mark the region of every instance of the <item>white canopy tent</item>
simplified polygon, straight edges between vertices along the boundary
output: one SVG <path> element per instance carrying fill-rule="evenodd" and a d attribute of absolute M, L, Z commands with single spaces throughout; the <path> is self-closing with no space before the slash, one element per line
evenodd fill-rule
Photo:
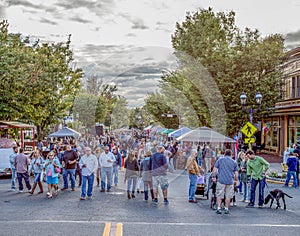
<path fill-rule="evenodd" d="M 199 128 L 191 131 L 177 138 L 178 141 L 197 142 L 214 143 L 233 143 L 237 142 L 235 140 L 225 136 L 215 131 L 210 128 L 204 126 L 204 127 Z"/>
<path fill-rule="evenodd" d="M 78 132 L 72 129 L 67 127 L 63 127 L 62 129 L 49 135 L 48 137 L 54 137 L 58 138 L 59 137 L 63 138 L 68 137 L 76 138 L 80 137 L 81 134 Z"/>

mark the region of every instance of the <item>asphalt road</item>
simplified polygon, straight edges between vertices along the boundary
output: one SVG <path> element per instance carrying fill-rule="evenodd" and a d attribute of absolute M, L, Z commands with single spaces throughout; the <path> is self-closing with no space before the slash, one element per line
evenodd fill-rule
<path fill-rule="evenodd" d="M 202 197 L 197 204 L 187 203 L 188 181 L 187 173 L 180 171 L 168 175 L 170 181 L 169 196 L 170 205 L 165 206 L 160 195 L 159 204 L 156 208 L 149 202 L 144 202 L 142 194 L 137 194 L 137 198 L 128 200 L 126 194 L 122 170 L 118 189 L 114 187 L 112 192 L 100 193 L 99 188 L 95 187 L 92 200 L 79 201 L 80 188 L 74 192 L 68 191 L 60 191 L 58 196 L 48 200 L 46 194 L 29 196 L 29 194 L 9 191 L 11 180 L 0 178 L 0 235 L 138 235 L 225 235 L 240 235 L 273 235 L 297 235 L 300 229 L 300 191 L 292 188 L 281 188 L 294 198 L 286 198 L 287 210 L 270 208 L 266 205 L 263 209 L 255 208 L 251 209 L 245 208 L 246 203 L 237 202 L 238 206 L 230 208 L 230 215 L 217 215 L 210 207 L 210 201 Z M 269 189 L 280 188 L 281 186 L 269 183 Z M 237 200 L 241 199 L 241 195 L 237 195 Z"/>

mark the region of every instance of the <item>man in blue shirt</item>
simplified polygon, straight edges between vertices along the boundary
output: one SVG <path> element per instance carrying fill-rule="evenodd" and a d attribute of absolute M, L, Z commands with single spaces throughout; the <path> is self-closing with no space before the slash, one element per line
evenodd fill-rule
<path fill-rule="evenodd" d="M 161 146 L 157 147 L 158 151 L 151 156 L 150 160 L 150 164 L 152 172 L 153 188 L 154 197 L 153 204 L 156 205 L 158 204 L 158 186 L 159 184 L 161 188 L 163 193 L 164 200 L 164 204 L 168 206 L 169 202 L 167 198 L 167 190 L 169 185 L 168 182 L 167 175 L 168 163 L 166 158 L 164 154 L 165 148 Z"/>
<path fill-rule="evenodd" d="M 221 214 L 221 204 L 224 197 L 225 195 L 225 208 L 224 212 L 225 214 L 229 214 L 229 210 L 230 200 L 233 196 L 234 192 L 234 186 L 236 186 L 238 179 L 238 168 L 237 163 L 231 158 L 232 152 L 228 148 L 225 152 L 224 157 L 219 158 L 214 165 L 212 179 L 215 183 L 217 180 L 217 185 L 216 190 L 218 207 L 216 212 L 217 214 Z"/>

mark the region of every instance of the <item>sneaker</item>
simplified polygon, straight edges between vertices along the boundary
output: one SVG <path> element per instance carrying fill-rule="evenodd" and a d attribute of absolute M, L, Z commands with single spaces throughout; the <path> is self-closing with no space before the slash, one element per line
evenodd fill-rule
<path fill-rule="evenodd" d="M 198 201 L 196 200 L 188 200 L 189 203 L 198 203 Z"/>
<path fill-rule="evenodd" d="M 135 198 L 135 194 L 131 194 L 131 197 L 134 198 Z"/>
<path fill-rule="evenodd" d="M 90 200 L 92 199 L 92 196 L 87 196 L 87 199 Z"/>
<path fill-rule="evenodd" d="M 131 196 L 129 192 L 127 194 L 128 199 L 131 199 Z"/>
<path fill-rule="evenodd" d="M 87 197 L 82 197 L 84 196 L 80 197 L 80 200 L 85 200 L 86 198 Z"/>
<path fill-rule="evenodd" d="M 248 200 L 243 201 L 246 203 L 247 203 L 251 202 Z"/>
<path fill-rule="evenodd" d="M 238 201 L 240 202 L 246 202 L 246 200 L 242 199 L 240 200 Z"/>
<path fill-rule="evenodd" d="M 221 209 L 217 209 L 216 212 L 216 214 L 222 214 Z"/>
<path fill-rule="evenodd" d="M 61 191 L 64 191 L 68 189 L 69 188 L 62 188 Z"/>
<path fill-rule="evenodd" d="M 153 205 L 156 206 L 158 205 L 158 200 L 156 199 L 155 198 L 152 202 Z"/>
<path fill-rule="evenodd" d="M 10 190 L 14 192 L 17 190 L 13 188 Z"/>
<path fill-rule="evenodd" d="M 20 190 L 17 192 L 22 193 L 23 193 L 23 190 Z"/>
<path fill-rule="evenodd" d="M 71 191 L 75 191 L 75 188 L 72 188 Z"/>
<path fill-rule="evenodd" d="M 258 208 L 262 209 L 264 207 L 261 205 L 259 205 Z"/>
<path fill-rule="evenodd" d="M 165 205 L 169 205 L 169 203 L 168 199 L 165 199 L 164 202 Z"/>
<path fill-rule="evenodd" d="M 101 189 L 100 192 L 105 192 L 105 190 L 103 189 Z"/>
<path fill-rule="evenodd" d="M 225 209 L 224 212 L 224 214 L 229 214 L 229 209 Z"/>
<path fill-rule="evenodd" d="M 246 205 L 246 208 L 254 208 L 254 204 L 248 203 L 250 204 Z"/>

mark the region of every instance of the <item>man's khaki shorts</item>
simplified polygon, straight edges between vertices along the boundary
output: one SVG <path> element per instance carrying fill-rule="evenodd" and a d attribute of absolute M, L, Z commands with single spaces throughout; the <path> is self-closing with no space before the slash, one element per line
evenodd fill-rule
<path fill-rule="evenodd" d="M 231 199 L 234 195 L 234 186 L 232 185 L 228 185 L 222 184 L 218 182 L 217 181 L 216 192 L 217 198 L 223 199 L 225 195 L 226 200 L 227 198 Z"/>
<path fill-rule="evenodd" d="M 168 180 L 167 176 L 154 176 L 152 177 L 153 183 L 153 189 L 158 189 L 158 185 L 160 185 L 161 189 L 164 190 L 168 189 L 169 183 L 168 185 Z"/>

